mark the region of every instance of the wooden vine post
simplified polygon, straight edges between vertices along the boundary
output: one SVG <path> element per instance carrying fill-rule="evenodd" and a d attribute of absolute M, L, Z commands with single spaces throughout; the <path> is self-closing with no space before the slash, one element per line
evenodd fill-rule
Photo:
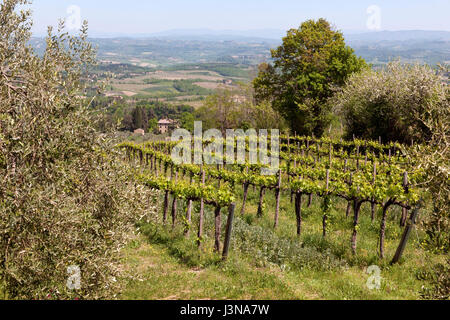
<path fill-rule="evenodd" d="M 359 221 L 360 211 L 363 201 L 359 200 L 360 199 L 355 199 L 354 204 L 354 224 L 351 242 L 351 244 L 352 252 L 355 256 L 357 252 L 357 237 L 359 226 Z M 358 186 L 358 190 L 359 192 L 359 188 Z"/>
<path fill-rule="evenodd" d="M 226 232 L 224 242 L 224 246 L 222 256 L 223 260 L 226 260 L 228 257 L 230 246 L 232 234 L 232 231 L 234 216 L 236 205 L 235 203 L 232 203 L 229 207 L 227 224 L 226 228 Z"/>
<path fill-rule="evenodd" d="M 144 154 L 142 150 L 139 150 L 139 157 L 140 165 L 143 166 L 144 164 Z"/>
<path fill-rule="evenodd" d="M 324 206 L 323 225 L 323 237 L 326 238 L 327 234 L 327 229 L 329 204 L 328 205 L 329 197 L 329 190 L 330 171 L 331 170 L 327 169 L 326 176 L 326 190 L 324 196 Z"/>
<path fill-rule="evenodd" d="M 169 190 L 165 190 L 164 200 L 163 209 L 163 224 L 166 224 L 167 220 L 168 213 L 169 201 Z"/>
<path fill-rule="evenodd" d="M 190 198 L 188 201 L 187 207 L 186 218 L 186 226 L 185 231 L 184 233 L 186 237 L 188 237 L 190 233 L 191 224 L 192 220 L 192 210 L 193 202 Z M 192 174 L 190 177 L 190 183 L 192 186 L 193 179 Z"/>
<path fill-rule="evenodd" d="M 295 174 L 297 167 L 297 162 L 295 158 L 294 159 L 294 174 Z M 293 202 L 293 200 L 295 192 L 291 192 L 290 201 L 292 204 Z"/>
<path fill-rule="evenodd" d="M 169 203 L 169 198 L 170 190 L 168 189 L 166 190 L 165 191 L 164 197 L 163 212 L 163 224 L 165 225 L 167 222 L 168 215 Z"/>
<path fill-rule="evenodd" d="M 176 221 L 177 209 L 177 198 L 175 194 L 173 196 L 172 205 L 172 209 L 171 213 L 172 217 L 172 228 L 175 228 Z M 178 172 L 176 169 L 175 174 L 175 184 L 177 183 L 178 177 Z"/>
<path fill-rule="evenodd" d="M 278 226 L 279 220 L 280 203 L 281 195 L 282 171 L 281 168 L 278 173 L 278 182 L 277 187 L 275 191 L 276 200 L 275 219 L 274 226 L 275 230 Z"/>
<path fill-rule="evenodd" d="M 357 245 L 357 236 L 359 224 L 359 216 L 361 205 L 362 204 L 360 201 L 356 201 L 356 206 L 354 210 L 355 211 L 354 222 L 354 227 L 352 237 L 352 243 L 351 241 L 352 247 L 352 252 L 355 256 L 356 255 Z"/>
<path fill-rule="evenodd" d="M 220 253 L 220 246 L 221 226 L 221 208 L 218 204 L 215 209 L 215 242 L 214 251 L 218 253 L 219 251 Z"/>
<path fill-rule="evenodd" d="M 297 235 L 300 236 L 301 236 L 302 228 L 302 196 L 303 196 L 302 192 L 296 192 L 295 201 L 295 211 L 296 215 L 297 231 Z"/>
<path fill-rule="evenodd" d="M 287 162 L 288 168 L 288 182 L 289 184 L 291 180 L 290 173 L 290 163 L 291 157 L 290 142 L 290 138 L 288 134 L 288 164 Z M 292 202 L 292 199 L 291 200 Z"/>
<path fill-rule="evenodd" d="M 197 243 L 199 248 L 200 248 L 202 243 L 203 237 L 204 214 L 204 200 L 203 197 L 200 201 L 199 223 L 197 238 Z M 205 182 L 205 172 L 203 168 L 202 168 L 201 172 L 201 176 L 202 178 L 201 185 L 204 186 Z"/>
<path fill-rule="evenodd" d="M 347 206 L 346 213 L 346 217 L 347 219 L 350 215 L 352 207 L 352 202 L 350 201 L 348 201 Z"/>
<path fill-rule="evenodd" d="M 413 227 L 414 227 L 422 205 L 422 201 L 421 200 L 415 209 L 414 209 L 408 222 L 397 250 L 395 255 L 392 261 L 391 260 L 391 265 L 398 263 L 401 259 L 405 249 L 411 233 Z"/>
<path fill-rule="evenodd" d="M 308 208 L 311 207 L 313 199 L 313 195 L 314 194 L 310 193 L 308 199 Z"/>

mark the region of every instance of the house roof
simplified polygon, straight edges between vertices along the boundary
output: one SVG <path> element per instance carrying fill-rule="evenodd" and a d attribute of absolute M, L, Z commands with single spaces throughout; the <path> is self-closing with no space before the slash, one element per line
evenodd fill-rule
<path fill-rule="evenodd" d="M 174 121 L 169 119 L 160 119 L 162 120 L 158 121 L 158 124 L 161 125 L 169 125 L 174 123 Z"/>

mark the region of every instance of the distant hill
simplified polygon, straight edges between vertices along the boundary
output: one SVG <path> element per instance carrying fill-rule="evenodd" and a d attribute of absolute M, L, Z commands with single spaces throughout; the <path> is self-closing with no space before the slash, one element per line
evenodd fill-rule
<path fill-rule="evenodd" d="M 207 40 L 218 41 L 222 40 L 229 41 L 233 40 L 237 41 L 241 40 L 254 41 L 269 40 L 267 41 L 279 40 L 285 35 L 285 31 L 273 29 L 249 30 L 221 30 L 199 29 L 175 29 L 157 33 L 138 35 L 139 37 L 172 39 L 181 40 Z"/>
<path fill-rule="evenodd" d="M 251 30 L 222 30 L 200 29 L 174 29 L 165 31 L 153 33 L 126 34 L 124 33 L 108 33 L 92 31 L 90 33 L 91 37 L 96 38 L 120 38 L 143 39 L 177 40 L 202 41 L 236 41 L 259 42 L 263 41 L 272 42 L 276 40 L 280 40 L 285 35 L 285 31 L 273 29 Z"/>
<path fill-rule="evenodd" d="M 179 40 L 211 40 L 215 41 L 226 40 L 233 40 L 252 39 L 260 41 L 263 39 L 268 40 L 276 40 L 280 41 L 286 34 L 286 30 L 270 29 L 242 30 L 222 30 L 200 29 L 174 29 L 155 33 L 129 34 L 91 32 L 91 36 L 97 38 L 153 38 Z M 420 40 L 450 41 L 450 31 L 433 31 L 417 30 L 395 31 L 383 31 L 371 32 L 344 30 L 345 38 L 350 41 L 397 41 Z"/>
<path fill-rule="evenodd" d="M 394 59 L 400 59 L 404 62 L 411 63 L 426 63 L 432 65 L 439 63 L 449 63 L 450 59 L 450 32 L 442 31 L 428 31 L 415 30 L 411 31 L 387 31 L 352 34 L 345 34 L 347 44 L 353 48 L 357 54 L 376 66 L 383 65 Z"/>
<path fill-rule="evenodd" d="M 250 65 L 255 65 L 270 59 L 270 49 L 279 46 L 286 31 L 278 30 L 248 30 L 246 31 L 196 29 L 192 30 L 172 30 L 158 33 L 134 35 L 124 35 L 114 38 L 102 37 L 94 32 L 91 40 L 97 47 L 100 60 L 122 63 L 129 63 L 143 67 L 158 67 L 189 63 L 226 63 Z M 445 62 L 450 64 L 450 32 L 442 31 L 426 31 L 415 30 L 411 31 L 351 32 L 345 32 L 346 43 L 354 48 L 357 55 L 361 56 L 375 66 L 381 66 L 395 59 L 410 63 L 425 63 L 433 65 Z M 31 42 L 36 49 L 41 52 L 45 44 L 42 38 L 33 38 Z"/>
<path fill-rule="evenodd" d="M 434 31 L 412 30 L 406 31 L 381 31 L 377 32 L 355 33 L 344 33 L 346 40 L 351 41 L 373 42 L 386 41 L 420 41 L 424 40 L 429 41 L 450 41 L 450 32 L 444 31 Z"/>

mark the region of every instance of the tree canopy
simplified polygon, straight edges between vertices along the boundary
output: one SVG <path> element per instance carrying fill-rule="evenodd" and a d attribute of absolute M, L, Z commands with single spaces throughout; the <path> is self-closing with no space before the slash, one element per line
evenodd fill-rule
<path fill-rule="evenodd" d="M 346 129 L 346 138 L 350 139 L 354 136 L 360 138 L 376 140 L 380 137 L 387 142 L 397 142 L 409 144 L 413 142 L 423 143 L 428 142 L 432 139 L 435 128 L 427 125 L 427 121 L 448 122 L 448 86 L 439 74 L 429 66 L 415 65 L 405 65 L 398 62 L 392 62 L 385 68 L 379 71 L 369 70 L 351 76 L 344 88 L 333 99 L 333 104 L 338 112 L 342 115 Z"/>
<path fill-rule="evenodd" d="M 315 20 L 309 20 L 303 23 L 299 29 L 290 29 L 283 40 L 283 44 L 272 52 L 273 64 L 260 64 L 258 77 L 253 81 L 257 101 L 269 100 L 274 108 L 282 114 L 289 124 L 292 130 L 300 134 L 321 136 L 329 123 L 330 119 L 330 108 L 326 101 L 333 95 L 335 89 L 342 86 L 351 74 L 359 71 L 367 66 L 364 60 L 356 56 L 353 49 L 345 45 L 343 34 L 333 29 L 329 22 L 324 19 Z"/>
<path fill-rule="evenodd" d="M 0 277 L 3 287 L 9 298 L 36 299 L 67 299 L 80 298 L 91 299 L 114 296 L 117 291 L 115 278 L 118 274 L 119 250 L 126 242 L 139 216 L 146 216 L 144 195 L 149 193 L 134 185 L 134 175 L 116 161 L 117 152 L 111 146 L 111 141 L 95 131 L 94 120 L 85 99 L 79 96 L 85 90 L 88 67 L 94 63 L 95 53 L 87 39 L 87 23 L 83 24 L 80 36 L 69 36 L 62 22 L 55 34 L 49 27 L 45 51 L 42 57 L 37 55 L 29 45 L 31 25 L 30 12 L 22 8 L 28 1 L 23 0 L 4 0 L 0 6 L 0 173 L 2 180 L 0 187 Z M 70 270 L 78 269 L 80 286 L 74 290 L 66 285 Z"/>
<path fill-rule="evenodd" d="M 196 110 L 196 117 L 203 122 L 203 128 L 208 129 L 215 128 L 220 129 L 223 134 L 229 129 L 247 129 L 251 128 L 258 129 L 275 129 L 286 130 L 286 125 L 281 116 L 277 111 L 270 107 L 267 101 L 262 101 L 256 105 L 253 96 L 253 88 L 249 85 L 242 85 L 236 89 L 232 90 L 223 88 L 216 90 L 215 94 L 208 96 L 202 107 Z"/>

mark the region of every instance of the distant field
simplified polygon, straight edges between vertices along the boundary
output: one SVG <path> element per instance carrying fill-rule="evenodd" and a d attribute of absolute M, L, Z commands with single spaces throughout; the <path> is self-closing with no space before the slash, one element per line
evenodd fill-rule
<path fill-rule="evenodd" d="M 223 83 L 211 82 L 195 82 L 194 84 L 201 87 L 212 90 L 218 89 L 219 87 L 222 88 L 233 88 L 233 86 L 229 85 L 224 85 Z"/>
<path fill-rule="evenodd" d="M 172 71 L 158 71 L 150 73 L 141 79 L 155 79 L 172 80 L 195 79 L 199 79 L 207 81 L 220 81 L 225 79 L 226 77 L 221 76 L 218 74 L 210 73 L 207 75 L 203 74 L 196 74 L 192 73 L 188 70 L 176 70 Z M 205 71 L 201 72 L 205 74 Z M 139 79 L 141 78 L 136 78 Z"/>
<path fill-rule="evenodd" d="M 235 88 L 238 82 L 246 82 L 249 80 L 250 70 L 247 66 L 239 66 L 231 64 L 210 64 L 191 65 L 181 65 L 178 67 L 163 68 L 160 70 L 154 70 L 130 64 L 125 65 L 109 64 L 103 66 L 99 69 L 104 72 L 108 71 L 115 75 L 110 82 L 110 90 L 105 94 L 108 96 L 120 95 L 126 97 L 132 97 L 136 99 L 143 98 L 152 98 L 176 104 L 183 103 L 197 108 L 201 106 L 205 98 L 219 88 L 226 88 L 230 89 Z M 129 62 L 137 64 L 137 59 L 131 59 Z"/>

